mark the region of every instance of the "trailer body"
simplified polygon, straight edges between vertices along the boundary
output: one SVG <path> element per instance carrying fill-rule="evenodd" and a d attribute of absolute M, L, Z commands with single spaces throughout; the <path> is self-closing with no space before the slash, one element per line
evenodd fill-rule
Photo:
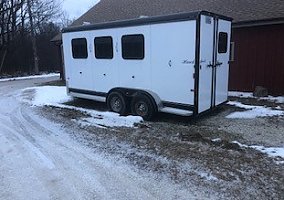
<path fill-rule="evenodd" d="M 141 18 L 135 20 L 121 21 L 67 28 L 63 30 L 63 44 L 65 73 L 68 94 L 75 97 L 90 99 L 107 103 L 111 93 L 119 93 L 124 99 L 123 103 L 135 110 L 132 99 L 138 96 L 148 98 L 154 111 L 164 112 L 187 116 L 200 114 L 213 108 L 227 101 L 231 29 L 231 18 L 204 11 L 190 13 L 185 13 L 165 16 Z M 108 103 L 116 103 L 111 99 Z"/>

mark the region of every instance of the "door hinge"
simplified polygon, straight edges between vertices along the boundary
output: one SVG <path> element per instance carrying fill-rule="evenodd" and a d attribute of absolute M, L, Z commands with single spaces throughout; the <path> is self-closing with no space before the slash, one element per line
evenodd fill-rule
<path fill-rule="evenodd" d="M 117 53 L 118 53 L 118 42 L 116 42 L 116 44 L 115 48 Z"/>

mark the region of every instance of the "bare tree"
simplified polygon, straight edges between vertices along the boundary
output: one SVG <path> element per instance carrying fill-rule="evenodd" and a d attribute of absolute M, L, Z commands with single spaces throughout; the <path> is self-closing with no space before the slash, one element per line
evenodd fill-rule
<path fill-rule="evenodd" d="M 44 33 L 47 25 L 53 21 L 54 19 L 58 24 L 62 14 L 60 5 L 63 0 L 0 0 L 0 75 L 3 69 L 13 71 L 22 71 L 22 67 L 28 65 L 33 67 L 27 70 L 32 71 L 38 75 L 41 66 L 40 57 L 44 56 L 38 50 L 43 48 L 37 44 L 43 45 L 45 42 L 40 42 L 37 40 L 48 40 L 49 37 L 54 37 Z M 40 37 L 43 33 L 46 37 Z M 53 32 L 48 34 L 53 34 Z"/>
<path fill-rule="evenodd" d="M 61 9 L 58 3 L 58 1 L 54 0 L 27 0 L 27 5 L 29 16 L 29 20 L 31 37 L 33 50 L 34 68 L 34 73 L 37 74 L 39 73 L 39 60 L 37 47 L 36 40 L 37 34 L 40 33 L 43 24 L 45 24 L 52 19 L 56 18 L 57 17 L 61 14 Z"/>
<path fill-rule="evenodd" d="M 58 24 L 61 28 L 65 28 L 72 24 L 74 21 L 74 19 L 70 19 L 70 18 L 67 12 L 66 11 L 62 11 L 64 12 L 61 12 L 60 18 L 60 22 L 59 20 Z"/>
<path fill-rule="evenodd" d="M 36 41 L 36 37 L 34 24 L 34 20 L 32 10 L 32 2 L 33 4 L 32 0 L 27 0 L 27 5 L 29 16 L 30 29 L 31 35 L 32 45 L 33 51 L 34 67 L 34 72 L 35 74 L 39 74 L 39 61 L 37 48 Z"/>
<path fill-rule="evenodd" d="M 4 64 L 4 63 L 8 50 L 10 42 L 14 39 L 18 29 L 18 14 L 22 7 L 24 2 L 24 0 L 1 0 L 0 3 L 0 25 L 1 23 L 0 30 L 0 73 L 2 69 Z"/>

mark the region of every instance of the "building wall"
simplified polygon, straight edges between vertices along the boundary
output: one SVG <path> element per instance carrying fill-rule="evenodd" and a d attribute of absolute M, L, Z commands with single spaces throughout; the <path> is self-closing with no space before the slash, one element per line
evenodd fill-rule
<path fill-rule="evenodd" d="M 284 94 L 284 24 L 279 25 L 271 25 L 254 27 L 244 28 L 233 28 L 232 41 L 235 42 L 235 58 L 233 62 L 231 62 L 230 69 L 229 89 L 236 91 L 253 91 L 256 86 L 262 86 L 268 88 L 270 94 L 278 95 L 279 94 Z"/>

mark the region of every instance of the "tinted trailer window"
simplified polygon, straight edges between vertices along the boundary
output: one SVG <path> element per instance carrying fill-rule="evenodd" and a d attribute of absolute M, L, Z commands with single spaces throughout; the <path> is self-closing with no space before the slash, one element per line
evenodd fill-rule
<path fill-rule="evenodd" d="M 95 47 L 95 57 L 98 59 L 112 59 L 113 57 L 113 42 L 112 37 L 96 37 L 94 41 Z"/>
<path fill-rule="evenodd" d="M 74 59 L 86 59 L 88 57 L 87 46 L 87 42 L 86 38 L 75 38 L 77 39 L 72 39 L 72 54 Z"/>
<path fill-rule="evenodd" d="M 145 50 L 144 43 L 144 36 L 141 34 L 137 35 L 124 35 L 122 38 L 122 57 L 125 59 L 136 59 L 140 60 L 144 59 L 144 48 Z"/>

